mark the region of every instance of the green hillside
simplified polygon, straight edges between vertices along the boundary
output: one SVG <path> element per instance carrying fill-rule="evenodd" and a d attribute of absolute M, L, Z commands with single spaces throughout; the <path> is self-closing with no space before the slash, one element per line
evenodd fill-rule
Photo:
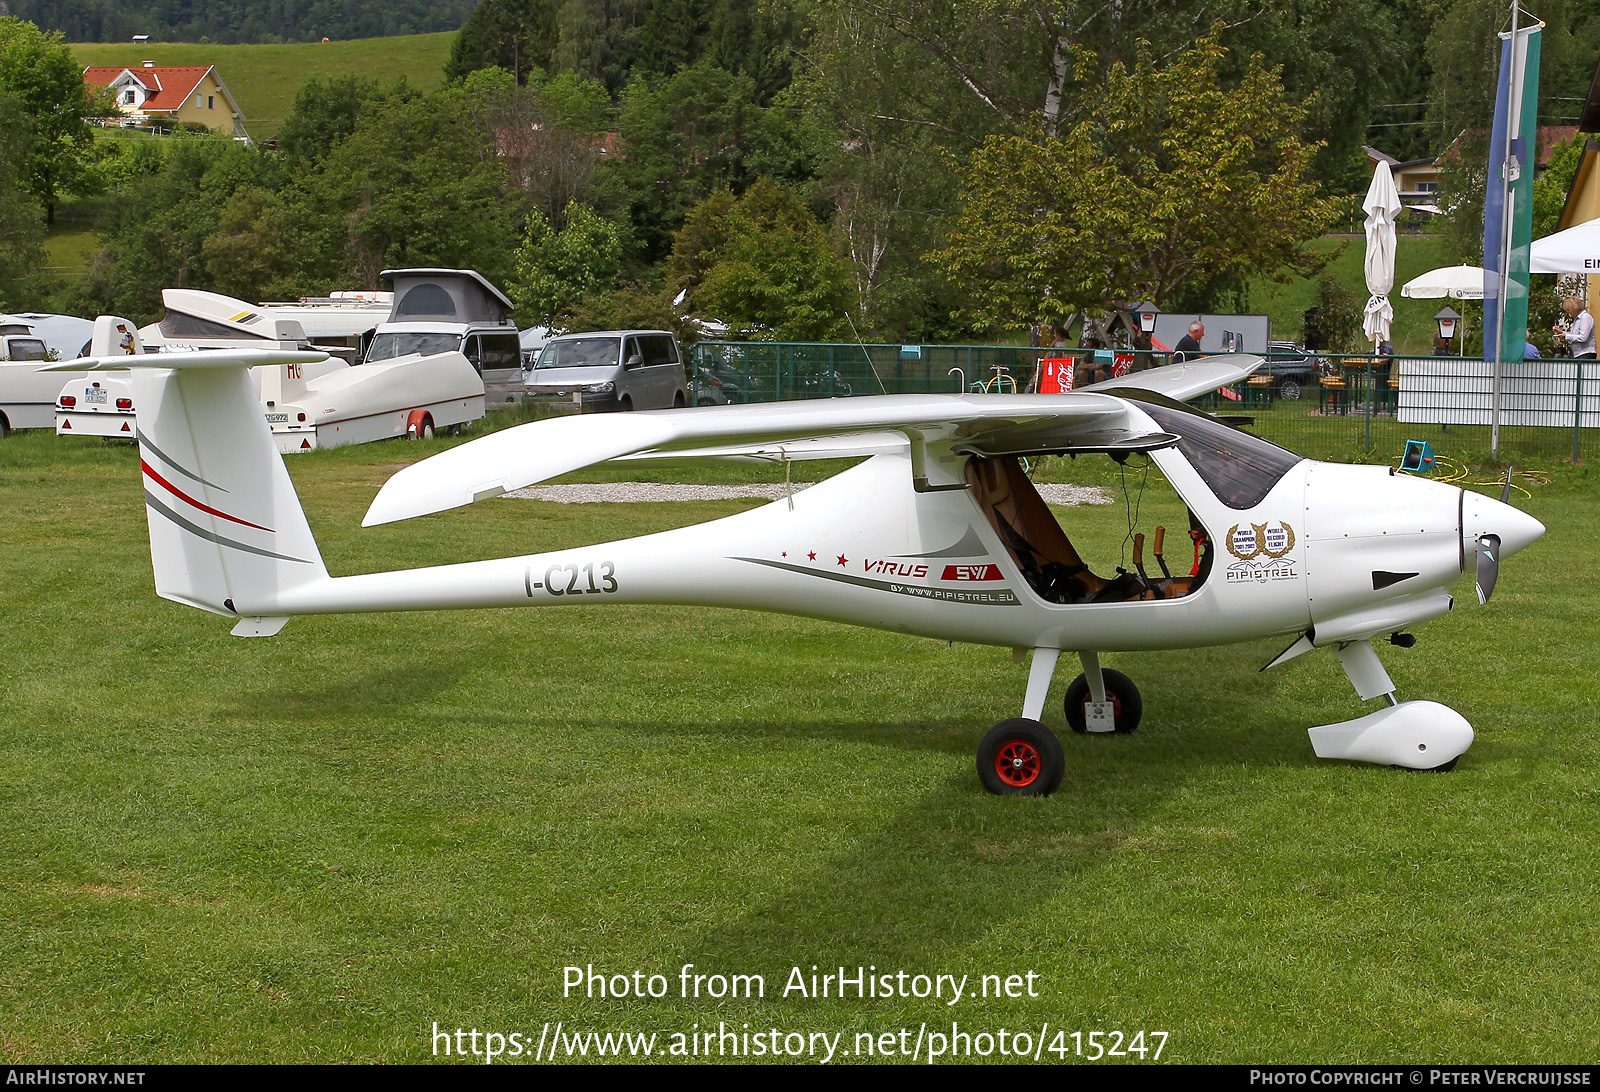
<path fill-rule="evenodd" d="M 1400 296 L 1400 285 L 1429 270 L 1451 264 L 1441 235 L 1401 234 L 1396 249 L 1395 288 L 1390 297 L 1396 314 L 1392 329 L 1392 342 L 1400 353 L 1429 353 L 1436 330 L 1432 316 L 1448 303 L 1461 312 L 1461 302 L 1436 299 L 1407 300 Z M 1273 338 L 1297 341 L 1302 336 L 1303 312 L 1316 302 L 1317 285 L 1314 279 L 1294 277 L 1282 284 L 1264 280 L 1252 285 L 1248 307 L 1249 312 L 1270 314 Z M 1314 244 L 1321 252 L 1341 248 L 1327 268 L 1334 278 L 1366 300 L 1364 273 L 1365 236 L 1327 236 Z"/>
<path fill-rule="evenodd" d="M 249 133 L 260 140 L 274 135 L 289 112 L 298 89 L 312 77 L 326 78 L 355 73 L 390 81 L 403 75 L 414 86 L 430 90 L 443 82 L 442 68 L 455 33 L 446 33 L 314 43 L 259 45 L 227 45 L 180 43 L 145 44 L 74 43 L 71 47 L 74 57 L 84 65 L 135 67 L 147 60 L 163 65 L 214 64 L 243 111 Z"/>

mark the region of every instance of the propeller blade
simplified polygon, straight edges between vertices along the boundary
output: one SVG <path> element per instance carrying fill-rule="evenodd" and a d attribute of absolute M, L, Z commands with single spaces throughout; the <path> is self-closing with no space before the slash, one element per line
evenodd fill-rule
<path fill-rule="evenodd" d="M 1480 605 L 1486 604 L 1493 592 L 1497 580 L 1501 542 L 1500 536 L 1489 533 L 1479 535 L 1476 545 L 1476 588 Z"/>
<path fill-rule="evenodd" d="M 1509 503 L 1512 483 L 1512 476 L 1514 468 L 1508 465 L 1507 474 L 1500 499 L 1501 503 Z"/>

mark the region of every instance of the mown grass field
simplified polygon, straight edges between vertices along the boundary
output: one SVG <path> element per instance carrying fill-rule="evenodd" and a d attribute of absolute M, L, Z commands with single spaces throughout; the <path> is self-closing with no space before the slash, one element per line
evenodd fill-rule
<path fill-rule="evenodd" d="M 247 130 L 258 141 L 273 136 L 288 116 L 299 89 L 311 79 L 356 75 L 389 83 L 403 76 L 411 85 L 428 91 L 440 85 L 454 32 L 313 43 L 223 45 L 190 43 L 72 43 L 71 53 L 83 65 L 114 65 L 135 68 L 148 59 L 159 65 L 214 64 L 245 115 Z"/>
<path fill-rule="evenodd" d="M 588 1031 L 690 1031 L 692 1026 L 834 1032 L 949 1030 L 1166 1031 L 1164 1062 L 1592 1061 L 1600 1047 L 1593 1011 L 1600 950 L 1594 846 L 1599 839 L 1593 471 L 1567 468 L 1525 502 L 1551 533 L 1506 564 L 1494 602 L 1480 609 L 1464 582 L 1457 612 L 1420 630 L 1417 648 L 1381 652 L 1404 697 L 1445 700 L 1473 721 L 1479 738 L 1452 775 L 1426 775 L 1315 760 L 1303 729 L 1363 711 L 1332 657 L 1320 652 L 1258 674 L 1284 641 L 1108 659 L 1144 689 L 1145 723 L 1132 737 L 1071 736 L 1056 703 L 1045 719 L 1065 735 L 1068 775 L 1051 799 L 997 799 L 979 790 L 971 756 L 982 731 L 1018 710 L 1026 673 L 1006 652 L 737 611 L 620 607 L 300 618 L 273 640 L 231 639 L 227 622 L 153 597 L 135 449 L 22 432 L 0 443 L 0 509 L 6 517 L 0 672 L 0 1056 L 11 1062 L 433 1060 L 432 1026 L 538 1035 L 545 1021 Z M 381 480 L 437 443 L 348 448 L 292 459 L 290 469 L 335 574 L 512 554 L 637 534 L 730 513 L 752 502 L 568 506 L 508 500 L 367 531 L 358 522 Z M 782 998 L 791 967 L 967 975 L 1035 973 L 1037 997 L 964 1001 Z M 662 973 L 672 988 L 663 1000 L 564 998 L 563 967 L 591 965 L 606 973 Z M 765 976 L 765 999 L 679 999 L 679 967 Z M 1063 516 L 1096 554 L 1116 554 L 1125 509 L 1117 505 Z M 1115 485 L 1118 475 L 1060 459 L 1045 473 Z"/>

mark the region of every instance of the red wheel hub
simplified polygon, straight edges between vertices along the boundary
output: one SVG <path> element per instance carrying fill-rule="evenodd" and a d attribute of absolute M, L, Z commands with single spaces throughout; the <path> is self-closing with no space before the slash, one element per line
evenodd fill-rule
<path fill-rule="evenodd" d="M 995 757 L 995 770 L 1000 780 L 1011 787 L 1024 788 L 1033 783 L 1040 775 L 1042 764 L 1041 755 L 1035 746 L 1023 740 L 1011 740 L 1001 746 Z"/>

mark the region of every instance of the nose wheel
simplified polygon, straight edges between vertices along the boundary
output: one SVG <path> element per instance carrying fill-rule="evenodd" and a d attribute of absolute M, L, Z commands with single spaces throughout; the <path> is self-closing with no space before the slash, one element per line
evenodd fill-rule
<path fill-rule="evenodd" d="M 1040 722 L 1027 718 L 1014 718 L 999 723 L 985 735 L 977 751 L 977 769 L 982 784 L 989 793 L 1000 795 L 1045 796 L 1058 788 L 1064 774 L 1065 756 L 1060 742 L 1053 732 Z"/>
<path fill-rule="evenodd" d="M 1128 676 L 1113 669 L 1101 668 L 1106 699 L 1112 706 L 1112 725 L 1109 730 L 1119 734 L 1133 733 L 1142 718 L 1142 700 L 1139 690 Z M 1069 725 L 1075 733 L 1108 730 L 1090 723 L 1090 703 L 1094 700 L 1086 674 L 1079 674 L 1067 688 L 1064 701 L 1064 712 Z"/>

